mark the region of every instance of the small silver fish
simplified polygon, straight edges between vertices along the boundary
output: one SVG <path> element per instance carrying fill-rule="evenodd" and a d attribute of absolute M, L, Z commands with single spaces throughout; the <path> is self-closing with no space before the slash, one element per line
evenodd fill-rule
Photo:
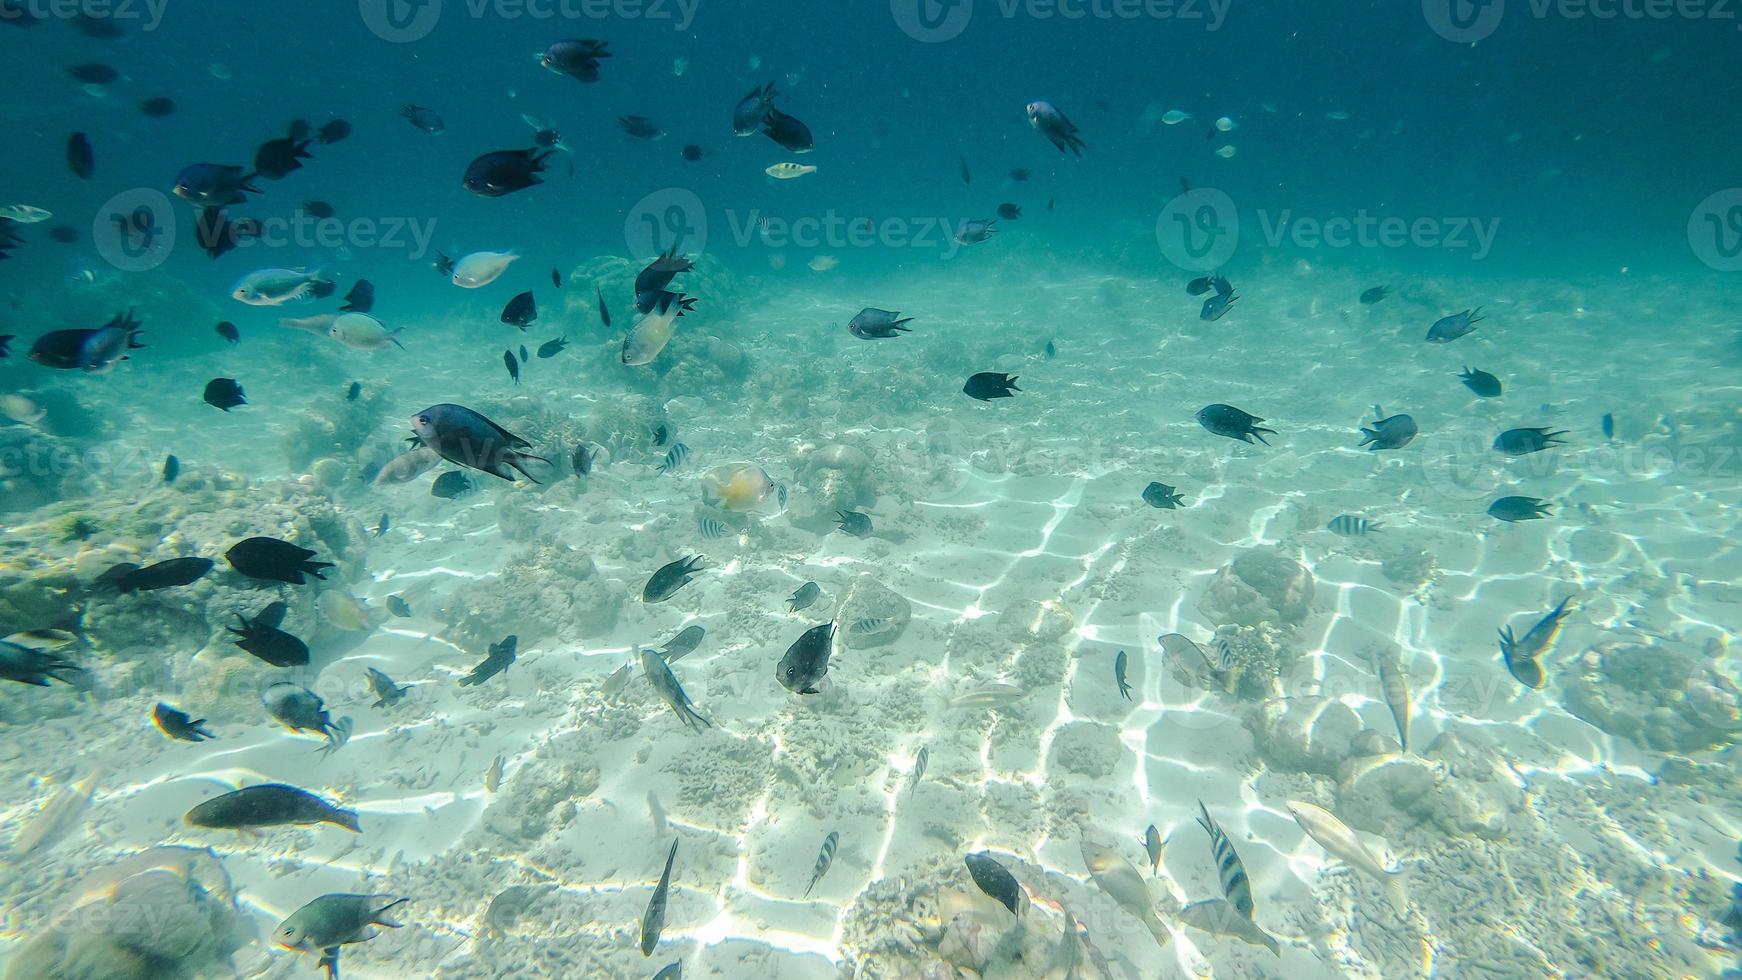
<path fill-rule="evenodd" d="M 838 842 L 838 832 L 831 831 L 824 840 L 814 866 L 813 875 L 804 893 L 807 898 L 821 878 L 830 868 Z"/>
<path fill-rule="evenodd" d="M 1006 706 L 1026 696 L 1027 691 L 1014 685 L 1002 683 L 994 683 L 963 694 L 950 702 L 952 707 L 975 708 L 996 708 Z"/>
<path fill-rule="evenodd" d="M 1165 843 L 1160 836 L 1158 830 L 1155 825 L 1151 824 L 1147 828 L 1142 843 L 1151 861 L 1152 867 L 1152 875 L 1158 875 L 1160 865 L 1164 855 Z"/>
<path fill-rule="evenodd" d="M 484 779 L 484 786 L 488 792 L 495 793 L 499 788 L 506 759 L 501 755 L 497 755 L 486 772 Z"/>
<path fill-rule="evenodd" d="M 644 649 L 639 653 L 643 672 L 661 698 L 689 729 L 699 732 L 701 727 L 711 727 L 711 723 L 697 712 L 663 657 L 656 650 Z"/>
<path fill-rule="evenodd" d="M 1407 753 L 1412 703 L 1407 682 L 1400 665 L 1394 664 L 1390 656 L 1382 654 L 1377 657 L 1377 673 L 1385 699 L 1397 726 L 1402 750 Z"/>

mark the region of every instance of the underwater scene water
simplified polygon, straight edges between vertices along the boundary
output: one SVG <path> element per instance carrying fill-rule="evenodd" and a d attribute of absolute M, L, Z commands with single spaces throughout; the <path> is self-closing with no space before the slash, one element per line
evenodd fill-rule
<path fill-rule="evenodd" d="M 323 0 L 0 0 L 0 734 L 0 975 L 10 978 L 1090 978 L 1723 977 L 1742 971 L 1742 686 L 1742 538 L 1742 278 L 1742 19 L 1726 0 L 831 0 Z"/>

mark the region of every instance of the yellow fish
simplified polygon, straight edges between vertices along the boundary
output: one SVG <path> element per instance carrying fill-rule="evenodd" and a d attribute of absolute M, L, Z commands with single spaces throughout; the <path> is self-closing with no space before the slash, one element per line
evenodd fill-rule
<path fill-rule="evenodd" d="M 818 167 L 810 165 L 803 165 L 791 162 L 783 162 L 766 168 L 765 172 L 768 176 L 782 180 L 792 179 L 816 172 Z"/>

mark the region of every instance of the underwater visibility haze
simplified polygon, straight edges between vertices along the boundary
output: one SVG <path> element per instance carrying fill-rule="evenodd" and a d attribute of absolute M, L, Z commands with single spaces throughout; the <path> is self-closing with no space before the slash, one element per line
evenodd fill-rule
<path fill-rule="evenodd" d="M 1742 656 L 1731 647 L 1742 606 L 1742 400 L 1739 20 L 1726 3 L 1192 0 L 545 0 L 0 0 L 0 788 L 0 977 L 33 980 L 221 977 L 1088 979 L 1742 976 Z"/>

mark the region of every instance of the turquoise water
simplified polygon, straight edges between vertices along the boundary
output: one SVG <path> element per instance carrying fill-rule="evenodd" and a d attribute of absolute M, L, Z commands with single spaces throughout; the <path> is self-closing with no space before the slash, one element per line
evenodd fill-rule
<path fill-rule="evenodd" d="M 1724 9 L 1425 3 L 1316 10 L 1274 3 L 505 4 L 376 2 L 287 11 L 202 3 L 60 6 L 4 3 L 7 233 L 0 289 L 0 625 L 0 774 L 6 782 L 3 967 L 8 977 L 648 977 L 665 968 L 711 977 L 1704 977 L 1738 969 L 1737 590 L 1736 246 L 1742 203 L 1727 153 L 1737 114 Z M 271 170 L 261 144 L 342 119 L 292 172 L 254 178 L 222 217 L 239 234 L 207 254 L 216 218 L 175 188 L 190 163 Z M 482 153 L 533 148 L 546 128 L 542 182 L 490 198 L 461 184 Z M 815 148 L 733 133 L 733 105 L 769 81 Z M 574 38 L 606 41 L 594 82 L 546 69 L 534 55 Z M 1064 114 L 1084 147 L 1064 153 L 1028 117 L 1038 99 Z M 295 788 L 237 825 L 213 811 L 273 783 Z M 867 309 L 913 318 L 880 340 L 848 329 Z M 1255 440 L 1198 420 L 1214 404 L 1254 417 Z M 1430 344 L 1430 328 L 1469 309 L 1474 331 Z M 88 177 L 66 162 L 71 133 L 91 146 Z M 440 133 L 401 117 L 408 103 L 441 116 Z M 128 313 L 143 332 L 84 336 Z M 261 536 L 313 553 L 259 557 Z M 1494 375 L 1497 395 L 1464 384 L 1467 368 Z"/>

